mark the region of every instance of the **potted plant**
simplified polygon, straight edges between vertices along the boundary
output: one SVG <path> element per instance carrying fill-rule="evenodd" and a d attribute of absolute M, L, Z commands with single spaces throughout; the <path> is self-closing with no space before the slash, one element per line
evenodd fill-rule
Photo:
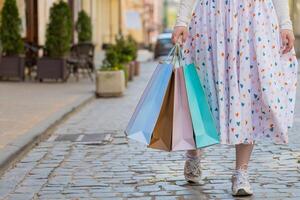
<path fill-rule="evenodd" d="M 66 80 L 68 74 L 67 65 L 67 57 L 69 53 L 71 45 L 72 39 L 72 22 L 71 11 L 67 3 L 61 0 L 57 3 L 54 3 L 50 11 L 50 21 L 47 27 L 46 36 L 46 40 L 44 52 L 44 56 L 38 60 L 37 65 L 37 77 L 41 82 L 44 79 L 60 79 L 64 81 Z"/>
<path fill-rule="evenodd" d="M 116 51 L 118 52 L 119 58 L 119 62 L 123 64 L 127 73 L 127 80 L 131 81 L 132 80 L 133 80 L 134 73 L 134 69 L 133 66 L 130 62 L 132 61 L 133 57 L 131 52 L 132 52 L 130 45 L 130 43 L 125 38 L 123 35 L 120 35 L 116 37 Z"/>
<path fill-rule="evenodd" d="M 78 15 L 78 19 L 76 24 L 76 28 L 78 35 L 78 42 L 81 43 L 90 43 L 92 39 L 92 26 L 91 19 L 88 15 L 83 9 L 82 11 L 80 11 Z"/>
<path fill-rule="evenodd" d="M 132 63 L 134 67 L 134 75 L 137 76 L 140 74 L 140 64 L 138 60 L 137 62 L 138 50 L 138 44 L 135 40 L 131 35 L 129 35 L 128 40 L 130 48 L 130 52 L 132 57 Z"/>
<path fill-rule="evenodd" d="M 100 70 L 99 69 L 96 73 L 96 95 L 99 97 L 109 97 L 122 96 L 124 92 L 125 88 L 125 76 L 124 65 L 120 63 L 120 58 L 121 58 L 119 53 L 117 50 L 117 45 L 109 45 L 107 48 L 104 61 L 103 60 L 103 65 Z"/>
<path fill-rule="evenodd" d="M 20 80 L 24 80 L 24 55 L 22 55 L 24 48 L 24 44 L 22 40 L 20 32 L 21 32 L 21 20 L 19 17 L 18 9 L 15 0 L 6 0 L 3 7 L 1 14 L 0 37 L 2 49 L 0 67 L 0 77 L 13 78 L 19 78 Z"/>

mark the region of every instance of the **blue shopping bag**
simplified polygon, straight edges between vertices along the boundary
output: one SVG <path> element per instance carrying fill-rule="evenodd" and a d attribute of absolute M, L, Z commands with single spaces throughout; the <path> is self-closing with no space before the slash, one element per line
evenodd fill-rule
<path fill-rule="evenodd" d="M 159 64 L 156 68 L 149 81 L 143 93 L 127 126 L 125 130 L 125 134 L 130 138 L 138 141 L 148 145 L 150 142 L 153 130 L 157 121 L 166 91 L 172 74 L 173 66 L 172 64 Z"/>
<path fill-rule="evenodd" d="M 195 139 L 197 148 L 201 148 L 215 144 L 219 144 L 219 136 L 214 119 L 212 114 L 202 85 L 198 75 L 194 64 L 191 64 L 184 66 L 184 76 L 185 80 L 189 106 L 191 115 L 194 132 Z"/>

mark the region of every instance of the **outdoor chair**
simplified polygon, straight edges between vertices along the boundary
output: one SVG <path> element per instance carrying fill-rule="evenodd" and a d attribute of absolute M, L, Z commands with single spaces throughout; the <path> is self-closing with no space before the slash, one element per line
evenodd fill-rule
<path fill-rule="evenodd" d="M 88 74 L 91 80 L 93 81 L 93 73 L 95 69 L 94 64 L 94 45 L 90 43 L 79 43 L 81 44 L 76 44 L 72 46 L 70 56 L 68 60 L 68 63 L 71 67 L 71 71 L 77 78 L 78 81 L 79 79 L 79 75 L 80 71 L 86 71 Z"/>
<path fill-rule="evenodd" d="M 28 70 L 28 75 L 31 79 L 32 75 L 32 72 L 37 70 L 36 69 L 36 68 L 38 56 L 38 52 L 41 47 L 41 46 L 38 45 L 30 42 L 25 42 L 25 66 Z"/>

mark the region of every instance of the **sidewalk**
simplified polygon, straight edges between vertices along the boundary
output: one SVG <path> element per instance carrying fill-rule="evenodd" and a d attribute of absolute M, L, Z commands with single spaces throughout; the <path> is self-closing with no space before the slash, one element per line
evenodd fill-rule
<path fill-rule="evenodd" d="M 72 81 L 65 83 L 56 83 L 18 82 L 0 82 L 0 89 L 1 93 L 0 98 L 0 164 L 1 168 L 10 159 L 29 143 L 33 141 L 48 128 L 57 121 L 77 107 L 93 97 L 94 84 L 88 79 L 85 79 L 78 82 Z"/>
<path fill-rule="evenodd" d="M 130 82 L 125 95 L 121 98 L 114 98 L 96 99 L 56 128 L 53 135 L 46 141 L 41 143 L 33 149 L 18 163 L 0 178 L 0 199 L 11 200 L 29 200 L 70 199 L 75 200 L 135 199 L 140 200 L 181 199 L 241 199 L 230 196 L 231 186 L 230 180 L 234 163 L 234 149 L 230 146 L 216 145 L 206 149 L 202 161 L 202 180 L 199 184 L 191 185 L 186 183 L 183 176 L 184 152 L 174 152 L 170 153 L 149 149 L 137 142 L 126 139 L 123 131 L 157 63 L 150 62 L 141 66 L 141 76 L 135 78 L 134 82 Z M 271 145 L 267 143 L 260 143 L 255 147 L 250 166 L 250 176 L 255 195 L 251 198 L 242 199 L 272 200 L 295 200 L 300 198 L 300 162 L 300 140 L 297 131 L 300 127 L 300 101 L 297 101 L 297 105 L 294 128 L 290 131 L 290 145 Z M 298 100 L 300 97 L 300 92 L 298 92 Z"/>

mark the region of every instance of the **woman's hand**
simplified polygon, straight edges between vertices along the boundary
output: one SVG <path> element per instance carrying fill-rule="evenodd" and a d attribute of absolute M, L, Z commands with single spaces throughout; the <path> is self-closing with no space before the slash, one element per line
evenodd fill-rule
<path fill-rule="evenodd" d="M 288 29 L 284 29 L 280 31 L 282 42 L 282 47 L 281 47 L 283 51 L 283 54 L 285 54 L 289 52 L 294 46 L 295 38 L 293 31 Z"/>
<path fill-rule="evenodd" d="M 183 26 L 175 26 L 174 30 L 173 31 L 172 37 L 172 41 L 174 44 L 178 42 L 182 47 L 183 43 L 187 40 L 188 35 L 188 31 L 187 27 Z"/>

